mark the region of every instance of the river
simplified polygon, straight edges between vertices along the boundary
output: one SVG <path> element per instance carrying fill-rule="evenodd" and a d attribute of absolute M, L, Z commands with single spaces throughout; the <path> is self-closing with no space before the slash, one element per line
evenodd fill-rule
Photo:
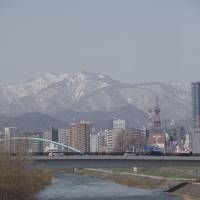
<path fill-rule="evenodd" d="M 37 195 L 38 200 L 180 200 L 180 198 L 174 197 L 162 192 L 149 190 L 140 189 L 129 187 L 103 180 L 92 177 L 74 174 L 59 174 L 55 176 L 56 181 L 51 185 Z"/>

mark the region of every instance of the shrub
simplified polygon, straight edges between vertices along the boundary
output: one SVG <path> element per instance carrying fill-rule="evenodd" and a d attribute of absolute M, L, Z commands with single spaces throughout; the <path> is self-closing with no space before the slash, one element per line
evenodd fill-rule
<path fill-rule="evenodd" d="M 5 148 L 1 148 L 0 151 L 0 200 L 32 200 L 37 192 L 44 187 L 49 183 L 51 179 L 48 173 L 44 171 L 40 170 L 32 170 L 31 167 L 31 162 L 26 160 L 26 158 L 25 154 L 21 151 L 20 151 L 14 156 L 13 156 L 7 151 L 5 151 Z"/>

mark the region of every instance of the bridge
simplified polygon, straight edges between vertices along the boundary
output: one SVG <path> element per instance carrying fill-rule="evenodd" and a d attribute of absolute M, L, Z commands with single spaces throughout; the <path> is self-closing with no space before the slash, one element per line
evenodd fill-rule
<path fill-rule="evenodd" d="M 26 159 L 32 160 L 32 168 L 49 169 L 55 169 L 76 168 L 120 168 L 125 167 L 123 168 L 136 167 L 151 168 L 153 169 L 163 167 L 200 167 L 200 157 L 196 156 L 126 156 L 100 156 L 80 155 L 76 155 L 72 156 L 55 156 L 51 157 L 47 156 L 31 156 Z"/>
<path fill-rule="evenodd" d="M 36 141 L 50 143 L 58 146 L 62 148 L 63 151 L 71 152 L 80 153 L 78 154 L 83 154 L 82 152 L 77 149 L 70 146 L 66 145 L 65 144 L 50 140 L 42 138 L 34 137 L 11 137 L 13 138 L 4 139 L 0 139 L 0 142 L 6 142 L 8 139 L 8 141 L 15 140 L 13 141 L 18 140 L 26 141 L 27 140 L 32 141 Z"/>
<path fill-rule="evenodd" d="M 88 155 L 84 155 L 83 153 L 76 149 L 58 142 L 53 141 L 42 138 L 26 137 L 15 137 L 13 138 L 9 138 L 9 140 L 29 140 L 45 142 L 54 144 L 62 147 L 63 150 L 70 152 L 75 152 L 83 155 L 63 156 L 28 156 L 27 159 L 31 161 L 33 168 L 48 169 L 54 169 L 77 168 L 115 168 L 128 167 L 126 168 L 133 167 L 153 168 L 166 167 L 200 167 L 200 156 L 132 156 L 134 155 L 128 156 L 100 155 L 96 156 Z M 4 139 L 0 139 L 0 141 L 7 141 Z"/>

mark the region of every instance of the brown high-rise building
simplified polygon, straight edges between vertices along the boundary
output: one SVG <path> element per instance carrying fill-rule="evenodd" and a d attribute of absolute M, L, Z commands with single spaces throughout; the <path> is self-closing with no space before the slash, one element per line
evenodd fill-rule
<path fill-rule="evenodd" d="M 90 152 L 90 140 L 91 126 L 89 122 L 85 122 L 83 121 L 81 122 L 76 124 L 72 124 L 71 127 L 70 131 L 71 133 L 71 143 L 72 147 L 73 147 L 84 153 Z"/>

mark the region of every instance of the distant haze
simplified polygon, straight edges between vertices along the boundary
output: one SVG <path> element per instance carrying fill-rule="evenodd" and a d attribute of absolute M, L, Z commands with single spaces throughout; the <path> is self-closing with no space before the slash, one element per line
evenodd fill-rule
<path fill-rule="evenodd" d="M 0 0 L 0 7 L 0 84 L 23 82 L 36 75 L 46 72 L 60 73 L 78 71 L 84 70 L 108 75 L 115 79 L 125 82 L 134 83 L 162 81 L 185 81 L 200 80 L 200 10 L 200 1 L 196 0 L 103 0 L 58 0 Z"/>

